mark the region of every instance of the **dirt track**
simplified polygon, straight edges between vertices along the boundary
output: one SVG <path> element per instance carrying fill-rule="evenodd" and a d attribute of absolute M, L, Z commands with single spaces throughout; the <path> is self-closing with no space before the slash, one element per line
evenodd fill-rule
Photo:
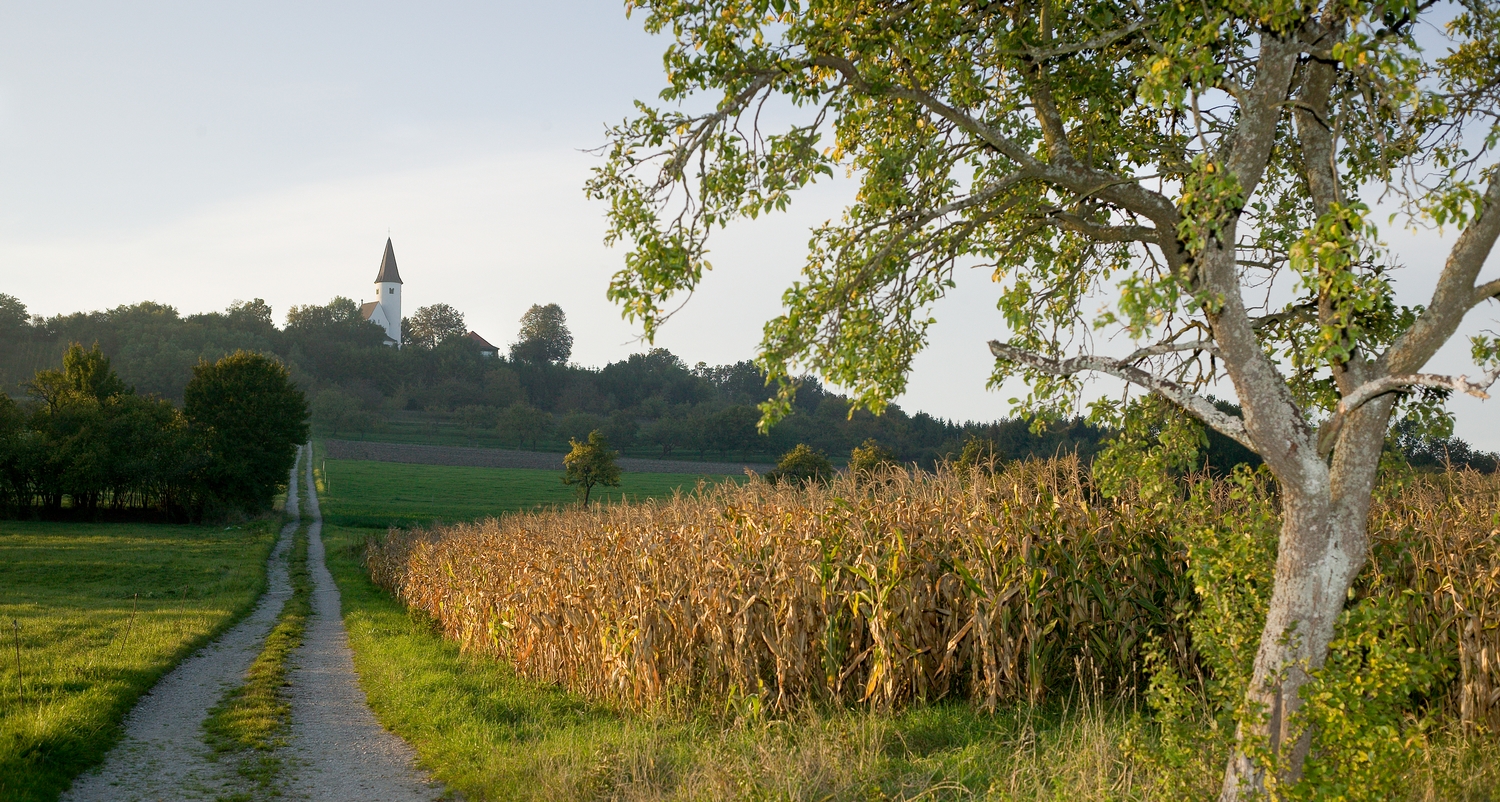
<path fill-rule="evenodd" d="M 215 799 L 242 790 L 244 784 L 228 761 L 215 761 L 203 739 L 202 724 L 209 710 L 229 689 L 240 684 L 291 592 L 286 559 L 298 522 L 298 486 L 295 466 L 287 493 L 286 510 L 295 519 L 284 526 L 267 566 L 267 589 L 251 614 L 229 631 L 182 662 L 143 696 L 124 721 L 124 735 L 99 768 L 81 775 L 61 798 L 62 802 L 120 802 Z"/>
<path fill-rule="evenodd" d="M 326 440 L 326 458 L 455 466 L 563 470 L 563 454 L 499 449 L 334 440 Z M 740 475 L 747 469 L 763 474 L 775 468 L 769 464 L 648 459 L 621 457 L 616 462 L 624 472 L 717 475 Z"/>
<path fill-rule="evenodd" d="M 313 584 L 313 610 L 302 644 L 293 657 L 289 674 L 292 709 L 292 729 L 289 749 L 290 797 L 325 802 L 417 802 L 438 798 L 442 791 L 415 768 L 415 755 L 409 744 L 381 727 L 369 709 L 364 691 L 358 685 L 346 629 L 342 621 L 339 591 L 327 569 L 321 534 L 322 519 L 309 459 L 306 506 L 311 519 L 309 525 L 308 572 Z"/>
<path fill-rule="evenodd" d="M 289 674 L 292 720 L 291 742 L 283 751 L 285 769 L 276 784 L 283 798 L 336 802 L 413 802 L 441 798 L 443 791 L 417 768 L 412 747 L 380 726 L 369 709 L 354 669 L 337 588 L 326 567 L 318 505 L 308 449 L 302 449 L 298 465 L 306 467 L 304 504 L 309 514 L 308 570 L 313 583 L 313 610 L 301 645 L 292 658 Z M 236 773 L 234 759 L 215 760 L 203 739 L 203 724 L 210 708 L 243 679 L 291 592 L 286 557 L 298 524 L 295 519 L 284 527 L 268 565 L 268 587 L 251 616 L 176 667 L 144 696 L 124 721 L 125 735 L 98 769 L 81 775 L 61 798 L 66 802 L 143 802 L 255 798 L 257 791 Z M 298 516 L 300 479 L 294 467 L 287 495 L 287 513 Z"/>

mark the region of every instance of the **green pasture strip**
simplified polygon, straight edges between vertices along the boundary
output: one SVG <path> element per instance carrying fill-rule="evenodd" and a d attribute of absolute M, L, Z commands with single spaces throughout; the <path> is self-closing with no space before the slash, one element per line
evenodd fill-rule
<path fill-rule="evenodd" d="M 573 504 L 577 497 L 573 489 L 562 484 L 563 471 L 475 467 L 465 467 L 348 460 L 326 460 L 319 456 L 314 464 L 318 475 L 320 501 L 326 522 L 340 525 L 374 527 L 424 525 L 437 520 L 449 522 L 476 520 L 543 506 Z M 591 503 L 669 497 L 676 491 L 691 492 L 700 481 L 743 481 L 743 477 L 691 474 L 625 473 L 620 488 L 595 488 Z"/>
<path fill-rule="evenodd" d="M 354 441 L 366 441 L 422 445 L 470 447 L 538 451 L 561 454 L 570 451 L 569 439 L 556 435 L 533 442 L 522 443 L 501 436 L 494 430 L 468 430 L 453 421 L 433 416 L 429 413 L 404 413 L 396 416 L 384 415 L 377 429 L 369 431 L 341 430 L 335 431 L 315 424 L 314 437 Z M 664 456 L 659 447 L 644 445 L 624 447 L 614 444 L 622 456 L 683 461 L 685 471 L 691 471 L 692 462 L 717 461 L 757 462 L 774 464 L 780 456 L 780 452 L 746 451 L 732 451 L 724 452 L 679 448 Z"/>
<path fill-rule="evenodd" d="M 51 523 L 0 521 L 0 672 L 0 800 L 54 800 L 77 773 L 99 762 L 120 734 L 119 723 L 141 695 L 176 664 L 247 614 L 264 587 L 266 561 L 280 521 L 264 520 L 230 528 L 140 524 Z"/>
<path fill-rule="evenodd" d="M 220 703 L 212 709 L 204 723 L 207 742 L 221 757 L 237 761 L 239 774 L 252 782 L 263 795 L 274 794 L 276 781 L 285 762 L 277 750 L 286 745 L 291 722 L 291 702 L 286 690 L 288 660 L 302 642 L 307 619 L 311 614 L 311 585 L 307 570 L 308 541 L 305 524 L 296 534 L 288 562 L 288 571 L 292 592 L 278 615 L 277 623 L 268 636 L 260 653 L 247 672 L 244 684 L 228 692 Z"/>

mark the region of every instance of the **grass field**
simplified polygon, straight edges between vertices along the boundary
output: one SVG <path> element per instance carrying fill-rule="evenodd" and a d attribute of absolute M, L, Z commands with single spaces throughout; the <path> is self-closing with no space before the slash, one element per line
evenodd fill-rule
<path fill-rule="evenodd" d="M 521 443 L 499 436 L 495 430 L 467 430 L 455 423 L 448 414 L 417 411 L 381 412 L 380 425 L 376 430 L 364 432 L 349 430 L 334 431 L 314 425 L 314 437 L 350 440 L 368 440 L 393 443 L 534 450 L 566 454 L 570 447 L 566 438 L 553 437 L 533 443 Z M 669 455 L 663 455 L 659 448 L 644 445 L 621 449 L 622 456 L 679 460 L 690 463 L 694 461 L 713 461 L 776 462 L 781 454 L 768 452 L 731 452 L 724 455 L 711 451 L 701 453 L 687 449 L 677 449 Z"/>
<path fill-rule="evenodd" d="M 308 539 L 304 524 L 296 533 L 288 558 L 288 578 L 292 589 L 258 655 L 249 668 L 242 685 L 233 689 L 211 710 L 203 725 L 206 742 L 220 758 L 236 761 L 239 775 L 252 782 L 259 793 L 250 795 L 257 799 L 276 795 L 275 783 L 286 763 L 285 756 L 279 751 L 286 743 L 291 724 L 291 705 L 287 690 L 287 676 L 290 658 L 301 645 L 308 618 L 311 614 L 311 586 L 307 568 Z"/>
<path fill-rule="evenodd" d="M 332 524 L 371 527 L 425 525 L 437 520 L 452 522 L 474 520 L 547 505 L 567 505 L 577 500 L 573 488 L 563 485 L 561 471 L 443 466 L 344 460 L 324 460 L 320 457 L 314 465 L 318 473 L 320 501 L 326 521 Z M 620 488 L 595 488 L 590 502 L 670 496 L 675 490 L 691 491 L 701 479 L 712 482 L 744 478 L 690 474 L 625 473 Z"/>
<path fill-rule="evenodd" d="M 0 695 L 0 800 L 52 800 L 77 772 L 98 761 L 118 735 L 117 724 L 134 703 L 166 670 L 249 611 L 264 585 L 264 568 L 278 522 L 266 520 L 229 529 L 145 524 L 73 524 L 0 521 Z"/>

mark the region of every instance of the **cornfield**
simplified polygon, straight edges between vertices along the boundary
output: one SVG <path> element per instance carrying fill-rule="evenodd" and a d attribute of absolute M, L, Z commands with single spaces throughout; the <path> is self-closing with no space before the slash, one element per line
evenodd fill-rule
<path fill-rule="evenodd" d="M 840 476 L 827 485 L 721 484 L 663 501 L 543 512 L 427 530 L 394 530 L 367 546 L 366 563 L 374 580 L 411 607 L 424 611 L 466 649 L 510 662 L 523 675 L 636 709 L 687 706 L 741 715 L 823 700 L 883 709 L 957 695 L 987 708 L 1017 700 L 1038 701 L 1085 678 L 1093 687 L 1121 690 L 1141 686 L 1146 645 L 1155 642 L 1185 676 L 1200 676 L 1186 621 L 1196 601 L 1183 550 L 1171 533 L 1188 524 L 1234 527 L 1247 502 L 1219 484 L 1193 504 L 1149 504 L 1136 497 L 1100 498 L 1077 459 L 1014 463 L 1001 471 L 963 476 L 894 470 L 875 477 Z M 1471 473 L 1417 480 L 1395 497 L 1378 500 L 1371 519 L 1378 546 L 1363 592 L 1408 587 L 1422 595 L 1420 637 L 1458 655 L 1451 701 L 1466 720 L 1500 726 L 1500 501 L 1494 481 Z"/>

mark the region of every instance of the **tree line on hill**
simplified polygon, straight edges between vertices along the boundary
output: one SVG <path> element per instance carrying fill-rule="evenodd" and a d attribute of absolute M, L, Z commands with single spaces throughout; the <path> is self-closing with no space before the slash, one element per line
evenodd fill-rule
<path fill-rule="evenodd" d="M 117 375 L 108 357 L 97 347 L 87 350 L 75 343 L 63 351 L 61 368 L 38 370 L 25 385 L 26 398 L 20 402 L 0 394 L 0 516 L 92 517 L 147 513 L 176 520 L 198 520 L 265 511 L 286 482 L 297 448 L 307 437 L 306 400 L 282 364 L 264 355 L 239 351 L 218 360 L 196 364 L 181 389 L 182 407 L 158 396 L 138 394 Z"/>
<path fill-rule="evenodd" d="M 1073 452 L 1089 460 L 1112 433 L 1079 419 L 1055 422 L 1039 432 L 1023 419 L 960 423 L 892 406 L 879 417 L 860 410 L 850 416 L 848 399 L 808 376 L 798 392 L 794 412 L 765 435 L 757 432 L 758 404 L 769 396 L 762 371 L 748 360 L 726 365 L 689 365 L 666 349 L 653 349 L 595 369 L 570 363 L 573 341 L 563 311 L 555 304 L 532 306 L 506 352 L 487 357 L 481 344 L 469 338 L 463 314 L 445 303 L 422 307 L 403 321 L 404 348 L 384 347 L 384 329 L 363 319 L 357 302 L 339 296 L 325 305 L 293 306 L 279 329 L 265 301 L 236 302 L 224 311 L 184 316 L 171 307 L 150 302 L 48 318 L 30 317 L 19 300 L 0 294 L 0 390 L 22 398 L 35 371 L 57 367 L 69 343 L 97 343 L 124 381 L 142 393 L 181 405 L 195 366 L 241 350 L 275 356 L 309 398 L 312 423 L 324 435 L 376 437 L 401 416 L 450 425 L 509 447 L 566 451 L 570 440 L 584 440 L 596 429 L 621 451 L 671 458 L 687 456 L 772 461 L 801 443 L 840 461 L 871 439 L 903 462 L 929 467 L 942 459 L 955 459 L 970 440 L 985 441 L 1006 458 L 1023 458 Z M 1416 464 L 1449 464 L 1494 470 L 1496 459 L 1454 438 L 1441 439 L 1410 432 L 1392 439 Z M 1255 458 L 1234 442 L 1210 432 L 1207 463 L 1221 469 Z"/>

